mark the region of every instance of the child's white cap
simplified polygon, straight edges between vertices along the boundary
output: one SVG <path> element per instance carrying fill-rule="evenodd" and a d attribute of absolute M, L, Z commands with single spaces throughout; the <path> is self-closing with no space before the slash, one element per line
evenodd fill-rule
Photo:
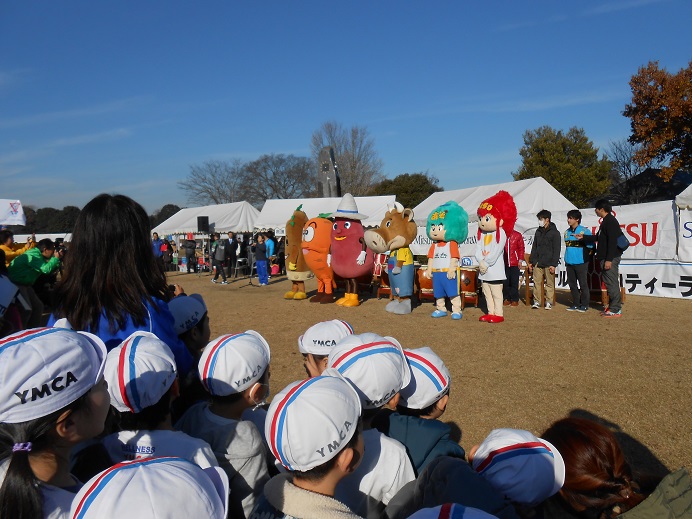
<path fill-rule="evenodd" d="M 381 407 L 389 401 L 396 393 L 409 384 L 411 377 L 411 373 L 401 345 L 393 337 L 383 337 L 373 333 L 365 333 L 357 335 L 350 335 L 340 341 L 329 354 L 328 367 L 336 369 L 340 374 L 352 382 L 361 397 L 364 409 L 373 409 Z"/>
<path fill-rule="evenodd" d="M 449 371 L 440 357 L 433 352 L 430 347 L 423 347 L 418 349 L 404 350 L 405 355 L 411 369 L 411 381 L 400 393 L 400 405 L 412 409 L 424 409 L 436 402 L 448 392 L 451 381 L 451 377 Z"/>
<path fill-rule="evenodd" d="M 241 392 L 250 387 L 259 380 L 270 364 L 270 351 L 268 343 L 259 333 L 252 329 L 242 333 L 236 334 L 223 335 L 211 341 L 205 348 L 199 361 L 198 366 L 201 382 L 210 394 L 217 396 L 224 396 Z"/>
<path fill-rule="evenodd" d="M 207 312 L 207 308 L 205 302 L 200 294 L 191 294 L 189 295 L 180 295 L 172 299 L 168 304 L 169 309 L 174 318 L 174 326 L 177 334 L 180 335 L 190 330 L 198 324 Z"/>
<path fill-rule="evenodd" d="M 173 384 L 177 376 L 176 366 L 174 356 L 169 347 L 155 335 L 149 332 L 137 331 L 132 334 L 119 345 L 108 353 L 104 372 L 104 376 L 108 384 L 108 390 L 111 396 L 111 405 L 121 412 L 139 413 L 144 409 L 158 403 L 163 396 Z"/>
<path fill-rule="evenodd" d="M 293 383 L 284 388 L 273 400 L 268 410 L 265 425 L 265 436 L 272 454 L 287 470 L 304 472 L 327 462 L 336 456 L 351 439 L 357 430 L 361 411 L 361 404 L 359 396 L 350 383 L 333 370 L 328 369 L 320 376 Z"/>
<path fill-rule="evenodd" d="M 497 519 L 497 517 L 486 512 L 475 508 L 466 507 L 460 504 L 447 503 L 433 508 L 427 508 L 419 510 L 409 517 L 409 519 Z"/>
<path fill-rule="evenodd" d="M 565 477 L 565 466 L 562 456 L 555 447 L 546 440 L 538 438 L 528 431 L 513 429 L 494 429 L 479 446 L 473 458 L 472 467 L 480 474 L 497 490 L 514 502 L 533 506 L 543 501 L 554 494 L 562 487 Z"/>
<path fill-rule="evenodd" d="M 335 319 L 328 321 L 320 322 L 308 328 L 304 334 L 299 337 L 298 342 L 300 353 L 305 354 L 321 355 L 328 356 L 334 345 L 344 338 L 354 333 L 352 326 L 345 321 Z"/>
<path fill-rule="evenodd" d="M 100 519 L 106 517 L 126 517 L 130 519 L 145 519 L 163 517 L 193 517 L 216 519 L 225 519 L 228 502 L 229 484 L 227 476 L 219 466 L 203 469 L 184 459 L 172 457 L 150 457 L 117 464 L 98 474 L 88 481 L 76 495 L 71 506 L 70 515 L 71 519 Z"/>
<path fill-rule="evenodd" d="M 89 391 L 101 378 L 107 353 L 105 345 L 97 336 L 64 328 L 36 328 L 18 332 L 0 340 L 0 423 L 20 423 L 47 416 L 68 406 Z"/>

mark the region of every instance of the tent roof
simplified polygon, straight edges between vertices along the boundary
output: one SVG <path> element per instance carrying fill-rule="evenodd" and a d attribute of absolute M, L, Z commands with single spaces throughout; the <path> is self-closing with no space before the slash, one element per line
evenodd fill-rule
<path fill-rule="evenodd" d="M 325 213 L 335 212 L 342 198 L 335 197 L 330 198 L 283 199 L 272 199 L 266 201 L 255 223 L 255 228 L 283 228 L 294 212 L 302 203 L 302 209 L 311 219 Z M 359 213 L 369 216 L 362 222 L 364 226 L 379 226 L 389 206 L 395 202 L 395 195 L 387 195 L 384 196 L 354 197 Z"/>
<path fill-rule="evenodd" d="M 252 232 L 255 220 L 260 212 L 246 201 L 239 202 L 182 209 L 174 215 L 154 228 L 151 232 L 156 232 L 161 235 L 192 233 L 197 232 L 197 216 L 209 216 L 210 229 L 219 232 Z"/>
<path fill-rule="evenodd" d="M 553 212 L 568 211 L 577 208 L 542 177 L 538 177 L 530 179 L 517 181 L 434 193 L 414 208 L 414 213 L 417 217 L 417 221 L 423 222 L 434 209 L 448 201 L 455 201 L 468 212 L 470 221 L 477 221 L 476 213 L 479 206 L 484 200 L 501 190 L 509 192 L 513 197 L 519 213 L 534 216 L 542 209 L 547 209 Z"/>
<path fill-rule="evenodd" d="M 675 202 L 678 208 L 683 209 L 692 209 L 692 184 L 683 191 L 675 197 Z"/>

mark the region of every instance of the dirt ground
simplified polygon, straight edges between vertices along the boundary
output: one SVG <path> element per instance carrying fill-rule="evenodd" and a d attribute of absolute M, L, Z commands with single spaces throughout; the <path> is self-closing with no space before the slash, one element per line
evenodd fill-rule
<path fill-rule="evenodd" d="M 570 415 L 597 418 L 614 429 L 634 467 L 662 475 L 681 466 L 692 468 L 692 300 L 627 296 L 621 319 L 604 319 L 599 316 L 600 307 L 594 306 L 585 314 L 564 311 L 570 298 L 568 292 L 558 292 L 556 306 L 552 311 L 534 310 L 524 305 L 505 308 L 505 323 L 495 325 L 479 322 L 482 309 L 467 305 L 461 321 L 431 318 L 432 302 L 425 302 L 408 315 L 398 317 L 384 311 L 387 300 L 365 294 L 362 306 L 351 308 L 282 299 L 292 285 L 284 276 L 274 277 L 266 287 L 250 286 L 248 278 L 234 280 L 227 286 L 211 284 L 209 274 L 168 273 L 170 282 L 181 284 L 187 293 L 201 293 L 208 306 L 212 336 L 254 328 L 268 340 L 272 353 L 272 394 L 305 375 L 296 339 L 310 326 L 320 321 L 337 318 L 350 322 L 356 333 L 371 332 L 395 337 L 405 348 L 431 347 L 443 358 L 452 375 L 451 401 L 442 420 L 456 424 L 463 448 L 468 449 L 483 439 L 492 428 L 507 427 L 527 429 L 539 435 L 555 420 Z M 316 281 L 307 282 L 308 296 L 316 291 Z"/>

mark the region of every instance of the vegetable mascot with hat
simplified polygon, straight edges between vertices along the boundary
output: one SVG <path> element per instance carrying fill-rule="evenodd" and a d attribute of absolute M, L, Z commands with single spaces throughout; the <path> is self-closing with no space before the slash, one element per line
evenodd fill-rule
<path fill-rule="evenodd" d="M 344 297 L 336 301 L 337 305 L 349 307 L 360 306 L 357 288 L 357 278 L 373 272 L 374 260 L 373 251 L 366 247 L 364 237 L 364 230 L 361 220 L 366 219 L 367 215 L 359 214 L 355 200 L 351 194 L 347 193 L 342 198 L 336 211 L 330 215 L 335 219 L 332 227 L 331 238 L 331 265 L 335 274 L 346 280 L 346 293 Z"/>
<path fill-rule="evenodd" d="M 301 246 L 304 226 L 308 220 L 306 213 L 302 211 L 302 203 L 294 212 L 291 218 L 286 225 L 285 247 L 286 257 L 286 268 L 287 278 L 292 281 L 292 290 L 284 294 L 284 298 L 298 300 L 306 299 L 305 285 L 305 281 L 310 278 L 312 274 L 306 263 Z"/>
<path fill-rule="evenodd" d="M 512 232 L 517 219 L 517 210 L 512 196 L 507 192 L 502 190 L 481 203 L 477 212 L 479 219 L 478 238 L 475 256 L 479 264 L 479 278 L 482 282 L 482 289 L 487 305 L 488 313 L 480 317 L 481 322 L 499 323 L 504 321 L 503 312 L 503 282 L 506 278 L 503 254 L 507 238 Z"/>
<path fill-rule="evenodd" d="M 435 209 L 428 217 L 427 226 L 427 235 L 434 242 L 431 246 L 428 253 L 428 265 L 425 273 L 426 277 L 433 280 L 433 293 L 436 300 L 436 310 L 432 313 L 432 317 L 437 318 L 447 316 L 445 301 L 445 297 L 449 297 L 452 305 L 452 319 L 459 321 L 462 317 L 458 269 L 460 256 L 458 247 L 458 243 L 466 240 L 468 233 L 468 214 L 460 205 L 453 201 L 449 201 Z"/>

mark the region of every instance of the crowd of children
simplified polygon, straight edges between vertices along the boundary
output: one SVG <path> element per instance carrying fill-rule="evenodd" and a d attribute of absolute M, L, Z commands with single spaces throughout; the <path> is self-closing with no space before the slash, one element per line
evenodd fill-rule
<path fill-rule="evenodd" d="M 109 351 L 96 335 L 71 330 L 63 320 L 55 327 L 26 330 L 0 340 L 0 517 L 26 518 L 144 517 L 282 518 L 463 517 L 467 518 L 690 517 L 692 494 L 688 473 L 683 469 L 648 487 L 636 480 L 608 429 L 587 420 L 567 419 L 557 422 L 540 438 L 525 430 L 497 429 L 467 452 L 451 438 L 450 426 L 440 420 L 450 399 L 451 376 L 442 359 L 429 346 L 405 351 L 395 338 L 355 332 L 347 322 L 335 320 L 314 324 L 297 340 L 308 378 L 287 385 L 266 405 L 270 392 L 270 346 L 258 332 L 251 330 L 210 339 L 206 305 L 199 295 L 180 295 L 170 302 L 177 333 L 196 362 L 196 369 L 181 379 L 172 350 L 153 333 L 137 331 Z M 589 480 L 594 488 L 584 488 L 583 466 L 589 455 L 593 465 Z M 610 462 L 612 474 L 595 474 Z"/>

